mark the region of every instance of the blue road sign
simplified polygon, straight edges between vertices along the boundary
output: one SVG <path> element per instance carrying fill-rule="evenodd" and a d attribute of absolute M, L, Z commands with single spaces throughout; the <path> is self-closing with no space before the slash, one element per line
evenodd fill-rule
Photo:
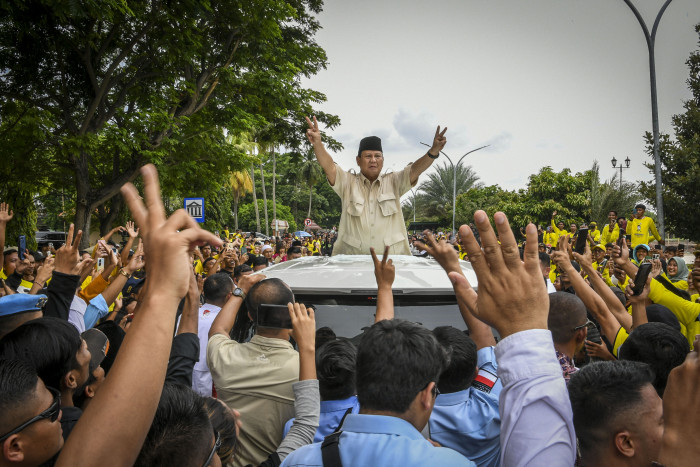
<path fill-rule="evenodd" d="M 184 198 L 184 208 L 190 216 L 192 216 L 197 222 L 201 223 L 205 222 L 204 198 Z"/>

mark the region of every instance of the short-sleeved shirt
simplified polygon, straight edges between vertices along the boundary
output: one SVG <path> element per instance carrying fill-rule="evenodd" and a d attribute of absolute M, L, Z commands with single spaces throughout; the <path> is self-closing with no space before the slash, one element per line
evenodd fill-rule
<path fill-rule="evenodd" d="M 435 447 L 410 423 L 398 417 L 360 414 L 349 414 L 342 425 L 342 433 L 339 439 L 339 447 L 341 462 L 344 467 L 387 466 L 411 467 L 416 466 L 474 466 L 475 464 L 454 450 L 443 447 Z M 283 462 L 281 467 L 322 467 L 321 442 L 301 447 L 287 456 Z"/>
<path fill-rule="evenodd" d="M 379 255 L 386 245 L 390 247 L 389 253 L 393 255 L 410 255 L 407 233 L 400 202 L 400 197 L 411 188 L 410 177 L 411 163 L 406 168 L 401 171 L 380 175 L 374 182 L 370 182 L 363 174 L 344 172 L 336 164 L 336 178 L 332 188 L 341 197 L 342 207 L 338 237 L 333 249 L 333 255 L 344 254 L 369 254 L 372 246 Z"/>
<path fill-rule="evenodd" d="M 501 418 L 499 412 L 499 396 L 502 389 L 502 382 L 497 376 L 497 366 L 494 347 L 484 347 L 477 352 L 477 364 L 479 369 L 471 388 L 462 391 L 438 395 L 429 421 L 430 438 L 441 445 L 455 450 L 471 460 L 479 467 L 498 466 L 500 462 L 500 432 Z"/>
<path fill-rule="evenodd" d="M 299 355 L 288 341 L 256 335 L 247 343 L 241 344 L 221 334 L 216 334 L 209 339 L 207 349 L 207 361 L 218 397 L 230 407 L 239 410 L 244 427 L 238 439 L 237 453 L 234 457 L 234 465 L 241 466 L 249 464 L 258 465 L 277 449 L 282 440 L 282 433 L 285 422 L 294 416 L 294 395 L 292 384 L 298 380 L 299 372 Z"/>

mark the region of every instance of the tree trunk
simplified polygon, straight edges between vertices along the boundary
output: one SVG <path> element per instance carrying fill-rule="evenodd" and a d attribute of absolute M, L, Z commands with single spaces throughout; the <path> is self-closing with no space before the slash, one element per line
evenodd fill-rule
<path fill-rule="evenodd" d="M 307 218 L 311 218 L 312 199 L 313 193 L 313 186 L 310 186 L 309 188 L 310 192 L 309 201 L 309 206 L 307 216 Z"/>
<path fill-rule="evenodd" d="M 251 164 L 251 176 L 253 188 L 252 192 L 253 196 L 253 202 L 255 210 L 256 218 L 256 223 L 257 229 L 256 231 L 260 232 L 260 219 L 259 208 L 257 203 L 256 186 L 255 187 L 254 168 L 255 170 L 254 164 Z"/>
<path fill-rule="evenodd" d="M 234 231 L 238 231 L 238 208 L 240 195 L 238 193 L 234 194 Z"/>
<path fill-rule="evenodd" d="M 111 199 L 111 204 L 108 212 L 106 204 L 105 202 L 102 206 L 98 207 L 98 218 L 100 235 L 103 236 L 111 230 L 115 221 L 120 214 L 123 208 L 123 198 L 121 195 L 117 195 Z"/>
<path fill-rule="evenodd" d="M 269 236 L 269 227 L 268 210 L 266 192 L 265 182 L 264 177 L 263 164 L 261 162 L 260 166 L 262 191 L 264 204 L 263 206 L 264 208 L 265 226 L 265 234 Z"/>
<path fill-rule="evenodd" d="M 273 170 L 272 175 L 272 191 L 273 213 L 273 221 L 275 224 L 274 232 L 273 233 L 275 237 L 279 237 L 277 216 L 276 207 L 276 157 L 273 146 L 272 153 Z"/>

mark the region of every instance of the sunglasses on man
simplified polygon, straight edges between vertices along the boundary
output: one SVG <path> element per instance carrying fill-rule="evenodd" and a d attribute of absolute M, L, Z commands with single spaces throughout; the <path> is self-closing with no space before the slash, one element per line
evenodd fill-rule
<path fill-rule="evenodd" d="M 47 386 L 47 388 L 53 396 L 53 402 L 48 408 L 36 416 L 25 422 L 1 437 L 0 438 L 0 443 L 11 436 L 20 432 L 35 422 L 45 419 L 49 419 L 52 423 L 57 420 L 60 412 L 60 392 L 56 389 Z"/>

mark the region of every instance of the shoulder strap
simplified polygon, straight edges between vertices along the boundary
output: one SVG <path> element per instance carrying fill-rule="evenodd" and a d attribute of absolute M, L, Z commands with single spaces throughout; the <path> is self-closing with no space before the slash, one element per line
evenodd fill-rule
<path fill-rule="evenodd" d="M 339 438 L 343 431 L 337 431 L 325 437 L 321 447 L 322 461 L 324 467 L 342 467 L 339 449 Z"/>
<path fill-rule="evenodd" d="M 341 428 L 345 419 L 352 411 L 352 407 L 349 407 L 341 419 L 338 426 L 334 432 L 325 437 L 321 447 L 322 459 L 324 467 L 342 467 L 342 463 L 340 458 L 339 445 L 339 438 L 342 433 Z"/>

